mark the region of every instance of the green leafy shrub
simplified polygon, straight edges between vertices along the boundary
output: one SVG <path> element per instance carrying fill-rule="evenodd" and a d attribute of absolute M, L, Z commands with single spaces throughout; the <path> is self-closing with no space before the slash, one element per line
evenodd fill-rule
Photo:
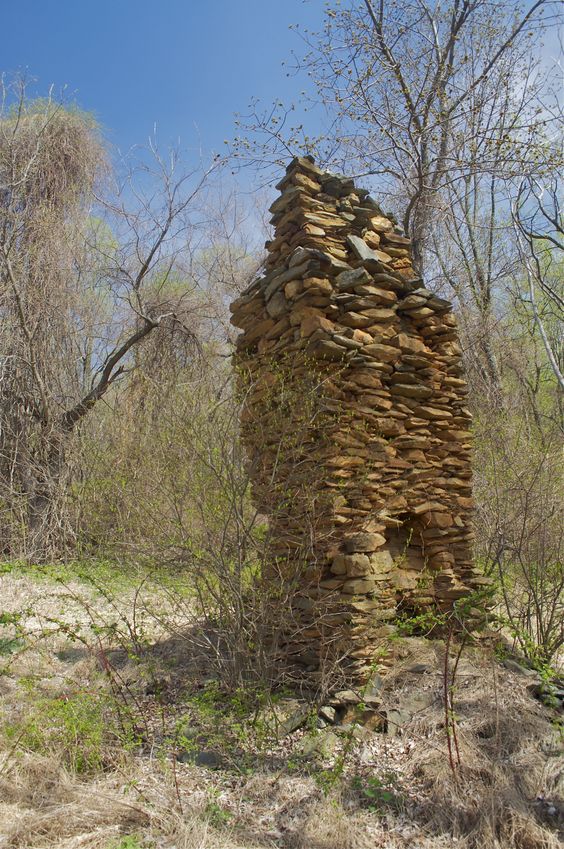
<path fill-rule="evenodd" d="M 46 754 L 55 754 L 71 770 L 78 773 L 91 773 L 102 769 L 110 763 L 116 744 L 130 746 L 135 736 L 127 730 L 126 726 L 120 726 L 107 693 L 78 692 L 71 695 L 39 698 L 26 705 L 18 719 L 5 722 L 4 733 L 10 743 L 20 749 Z"/>
<path fill-rule="evenodd" d="M 398 788 L 397 778 L 391 771 L 381 777 L 373 775 L 367 777 L 355 776 L 352 781 L 352 788 L 359 795 L 362 805 L 371 811 L 380 815 L 390 810 L 399 810 L 403 804 L 403 798 Z"/>

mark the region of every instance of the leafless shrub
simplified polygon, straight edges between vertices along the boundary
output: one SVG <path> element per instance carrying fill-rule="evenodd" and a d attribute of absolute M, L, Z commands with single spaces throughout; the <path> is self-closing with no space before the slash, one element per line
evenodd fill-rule
<path fill-rule="evenodd" d="M 2 313 L 0 457 L 2 464 L 0 479 L 4 553 L 35 558 L 48 557 L 61 552 L 73 534 L 68 512 L 69 487 L 77 472 L 77 458 L 72 449 L 73 437 L 92 408 L 136 365 L 134 353 L 139 343 L 163 325 L 170 336 L 194 339 L 192 285 L 181 271 L 190 255 L 190 239 L 206 221 L 194 202 L 219 164 L 182 172 L 177 153 L 165 160 L 152 145 L 148 156 L 126 166 L 124 177 L 111 181 L 104 146 L 92 118 L 53 100 L 30 100 L 22 83 L 3 89 L 3 110 L 0 116 L 0 307 Z M 169 283 L 172 276 L 179 282 L 174 290 Z"/>
<path fill-rule="evenodd" d="M 487 423 L 481 435 L 480 453 L 484 463 L 477 471 L 479 509 L 477 517 L 479 546 L 477 554 L 482 558 L 486 570 L 499 583 L 501 607 L 520 650 L 534 663 L 547 664 L 557 660 L 564 642 L 564 573 L 562 568 L 563 548 L 563 520 L 561 496 L 561 450 L 558 432 L 548 441 L 549 432 L 545 431 L 545 442 L 539 444 L 537 433 L 528 433 L 523 420 L 509 418 Z"/>

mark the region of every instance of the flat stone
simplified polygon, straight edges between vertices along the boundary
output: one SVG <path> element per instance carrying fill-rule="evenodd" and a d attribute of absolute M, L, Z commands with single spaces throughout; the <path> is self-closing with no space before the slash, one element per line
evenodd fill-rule
<path fill-rule="evenodd" d="M 390 574 L 390 580 L 395 588 L 401 590 L 408 590 L 415 589 L 419 582 L 420 577 L 419 573 L 400 568 Z"/>
<path fill-rule="evenodd" d="M 178 753 L 176 760 L 182 763 L 190 763 L 210 769 L 219 769 L 223 764 L 223 760 L 219 754 L 213 750 L 200 750 L 192 751 L 186 750 Z"/>
<path fill-rule="evenodd" d="M 325 172 L 314 164 L 314 158 L 308 154 L 302 157 L 294 157 L 286 168 L 286 173 L 287 175 L 299 170 L 304 170 L 308 173 L 316 176 L 316 178 L 323 176 Z"/>
<path fill-rule="evenodd" d="M 385 537 L 377 533 L 358 533 L 348 537 L 344 543 L 346 553 L 369 552 L 373 552 L 386 543 Z"/>
<path fill-rule="evenodd" d="M 251 329 L 237 338 L 237 347 L 242 348 L 249 347 L 266 334 L 273 328 L 275 323 L 273 319 L 268 318 L 253 325 Z"/>
<path fill-rule="evenodd" d="M 333 561 L 332 570 L 337 574 L 345 574 L 351 577 L 356 577 L 366 575 L 371 572 L 371 562 L 369 557 L 365 554 L 350 554 L 348 555 L 338 555 Z"/>
<path fill-rule="evenodd" d="M 366 230 L 363 235 L 363 238 L 369 247 L 376 249 L 380 247 L 381 237 L 378 233 L 373 230 Z"/>
<path fill-rule="evenodd" d="M 423 341 L 412 336 L 410 336 L 404 333 L 400 333 L 395 337 L 391 341 L 395 344 L 403 351 L 415 353 L 427 351 L 427 347 Z"/>
<path fill-rule="evenodd" d="M 316 342 L 312 345 L 310 350 L 313 352 L 315 356 L 324 359 L 335 361 L 342 359 L 345 356 L 347 349 L 333 341 L 327 340 L 321 340 Z"/>
<path fill-rule="evenodd" d="M 407 384 L 395 383 L 390 388 L 392 395 L 400 395 L 408 398 L 423 399 L 431 397 L 433 394 L 433 390 L 429 387 L 422 384 Z"/>
<path fill-rule="evenodd" d="M 341 272 L 337 277 L 335 281 L 338 289 L 341 291 L 346 291 L 354 289 L 355 287 L 366 283 L 367 285 L 371 280 L 371 278 L 367 271 L 363 268 L 358 268 L 348 271 Z"/>
<path fill-rule="evenodd" d="M 342 592 L 348 595 L 360 595 L 372 592 L 375 588 L 375 584 L 374 580 L 367 578 L 360 578 L 346 581 L 343 585 Z"/>
<path fill-rule="evenodd" d="M 393 269 L 387 268 L 383 265 L 372 276 L 373 283 L 378 286 L 383 285 L 387 288 L 390 288 L 400 294 L 405 294 L 406 292 L 411 290 L 411 284 L 399 275 L 395 275 Z"/>
<path fill-rule="evenodd" d="M 448 310 L 452 309 L 452 303 L 446 299 L 441 298 L 433 294 L 427 301 L 427 306 L 434 310 L 436 312 L 448 311 Z"/>
<path fill-rule="evenodd" d="M 273 202 L 269 208 L 269 211 L 274 214 L 278 213 L 286 209 L 291 204 L 306 194 L 303 188 L 295 186 L 297 187 L 290 187 L 284 190 L 283 194 Z"/>
<path fill-rule="evenodd" d="M 373 228 L 376 232 L 384 233 L 393 230 L 393 223 L 387 217 L 381 216 L 374 216 L 370 218 L 370 223 Z"/>
<path fill-rule="evenodd" d="M 405 671 L 412 674 L 423 674 L 432 671 L 432 667 L 428 664 L 424 663 L 415 663 L 408 667 L 407 667 Z"/>
<path fill-rule="evenodd" d="M 451 412 L 438 408 L 427 406 L 417 406 L 414 412 L 421 417 L 427 419 L 450 419 L 453 417 Z M 464 431 L 463 433 L 468 433 Z"/>
<path fill-rule="evenodd" d="M 385 263 L 390 262 L 390 257 L 382 251 L 370 248 L 362 238 L 352 235 L 347 235 L 347 242 L 352 249 L 355 256 L 363 262 Z"/>
<path fill-rule="evenodd" d="M 345 312 L 340 319 L 340 323 L 346 326 L 354 328 L 360 328 L 367 327 L 374 323 L 374 319 L 362 313 L 358 313 L 353 311 Z"/>
<path fill-rule="evenodd" d="M 331 700 L 332 704 L 358 704 L 361 700 L 360 694 L 350 689 L 348 690 L 343 690 L 335 692 Z"/>
<path fill-rule="evenodd" d="M 291 177 L 292 182 L 297 185 L 305 187 L 308 191 L 315 194 L 321 190 L 321 184 L 316 180 L 311 179 L 307 176 L 296 171 Z M 280 189 L 280 184 L 275 187 Z"/>
<path fill-rule="evenodd" d="M 435 695 L 431 692 L 415 692 L 402 695 L 400 703 L 395 707 L 385 711 L 387 719 L 387 735 L 393 737 L 401 736 L 405 727 L 417 714 L 421 713 L 432 705 L 435 700 Z"/>
<path fill-rule="evenodd" d="M 359 349 L 363 348 L 363 343 L 336 333 L 332 333 L 332 338 L 337 344 L 349 349 L 359 350 Z"/>
<path fill-rule="evenodd" d="M 314 211 L 310 212 L 303 212 L 303 218 L 305 221 L 324 228 L 336 227 L 340 229 L 346 226 L 347 222 L 340 216 L 327 211 L 319 210 L 319 212 Z"/>
<path fill-rule="evenodd" d="M 363 352 L 374 357 L 379 361 L 388 362 L 399 359 L 400 353 L 396 347 L 383 344 L 374 343 L 364 346 Z"/>
<path fill-rule="evenodd" d="M 371 323 L 383 321 L 394 318 L 396 315 L 395 310 L 384 307 L 373 307 L 364 310 L 364 315 L 372 320 Z"/>
<path fill-rule="evenodd" d="M 319 733 L 303 737 L 298 745 L 297 749 L 303 757 L 309 758 L 312 757 L 328 758 L 332 755 L 339 743 L 339 737 L 332 731 L 324 730 Z"/>
<path fill-rule="evenodd" d="M 289 261 L 289 267 L 292 268 L 298 267 L 305 263 L 309 262 L 325 269 L 330 270 L 332 274 L 338 274 L 344 271 L 351 271 L 351 266 L 343 260 L 339 259 L 328 251 L 324 251 L 317 248 L 304 247 L 300 245 L 295 248 Z"/>
<path fill-rule="evenodd" d="M 410 309 L 422 306 L 427 303 L 427 298 L 417 294 L 413 293 L 402 299 L 397 303 L 397 308 L 400 312 L 405 309 Z"/>
<path fill-rule="evenodd" d="M 334 724 L 336 720 L 337 715 L 336 710 L 333 706 L 325 705 L 320 708 L 319 712 L 319 716 L 323 719 L 330 724 Z"/>
<path fill-rule="evenodd" d="M 261 284 L 264 288 L 264 293 L 265 301 L 268 301 L 283 285 L 291 280 L 302 278 L 307 272 L 312 271 L 318 268 L 318 264 L 307 261 L 301 265 L 291 268 L 283 270 L 278 270 L 262 279 Z"/>
<path fill-rule="evenodd" d="M 434 511 L 442 511 L 446 508 L 441 504 L 437 502 L 425 501 L 411 508 L 411 512 L 415 515 L 418 516 L 422 514 Z"/>
<path fill-rule="evenodd" d="M 279 318 L 287 312 L 288 308 L 288 303 L 283 293 L 278 291 L 266 304 L 266 311 L 271 318 Z"/>
<path fill-rule="evenodd" d="M 503 666 L 511 671 L 524 676 L 537 678 L 538 674 L 535 670 L 527 668 L 520 664 L 516 661 L 510 658 L 508 658 L 503 661 Z"/>
<path fill-rule="evenodd" d="M 354 287 L 354 293 L 360 295 L 369 296 L 373 302 L 375 301 L 380 302 L 381 305 L 395 305 L 397 302 L 397 297 L 396 292 L 380 288 L 371 284 L 361 284 Z"/>
<path fill-rule="evenodd" d="M 289 268 L 295 267 L 300 265 L 307 260 L 315 258 L 315 254 L 312 250 L 299 246 L 293 252 L 289 260 L 288 264 Z"/>
<path fill-rule="evenodd" d="M 313 335 L 318 330 L 324 331 L 324 333 L 330 333 L 333 331 L 334 327 L 333 323 L 322 315 L 309 315 L 304 318 L 300 324 L 300 334 L 302 338 L 307 338 Z"/>
<path fill-rule="evenodd" d="M 284 293 L 287 298 L 293 299 L 303 291 L 303 282 L 300 280 L 293 280 L 284 285 Z"/>
<path fill-rule="evenodd" d="M 331 295 L 333 291 L 333 287 L 331 282 L 328 278 L 320 277 L 310 277 L 303 280 L 304 289 L 310 293 L 313 291 L 327 295 Z"/>
<path fill-rule="evenodd" d="M 392 231 L 388 231 L 383 235 L 383 240 L 386 244 L 390 243 L 389 244 L 400 247 L 409 247 L 411 244 L 411 240 L 407 237 L 403 235 L 396 233 Z"/>
<path fill-rule="evenodd" d="M 377 673 L 373 673 L 367 684 L 364 686 L 364 700 L 370 702 L 370 700 L 378 698 L 383 688 L 384 682 L 381 676 Z"/>
<path fill-rule="evenodd" d="M 282 721 L 279 727 L 279 734 L 282 736 L 286 736 L 304 725 L 310 714 L 309 708 L 299 707 L 288 714 L 286 718 Z"/>
<path fill-rule="evenodd" d="M 293 327 L 299 325 L 307 318 L 316 316 L 320 318 L 325 317 L 324 312 L 317 308 L 304 303 L 300 303 L 294 307 L 289 317 L 290 323 Z"/>
<path fill-rule="evenodd" d="M 385 573 L 390 571 L 394 565 L 394 561 L 390 551 L 385 550 L 383 551 L 378 551 L 371 553 L 370 558 L 371 566 L 374 571 L 378 573 Z"/>

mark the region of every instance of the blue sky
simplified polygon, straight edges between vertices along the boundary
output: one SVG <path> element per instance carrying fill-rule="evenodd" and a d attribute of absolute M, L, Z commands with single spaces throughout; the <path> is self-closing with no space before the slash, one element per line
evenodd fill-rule
<path fill-rule="evenodd" d="M 281 63 L 289 58 L 292 50 L 302 51 L 300 40 L 288 27 L 295 23 L 312 30 L 321 27 L 324 0 L 186 0 L 96 0 L 22 0 L 18 3 L 5 4 L 2 13 L 3 33 L 1 70 L 9 74 L 23 70 L 38 80 L 37 90 L 44 94 L 51 83 L 57 92 L 64 86 L 80 106 L 95 113 L 113 143 L 123 149 L 146 141 L 156 121 L 159 141 L 165 145 L 180 140 L 183 147 L 201 143 L 203 150 L 223 151 L 223 140 L 234 136 L 233 112 L 244 111 L 253 95 L 268 103 L 276 98 L 290 101 L 304 83 L 288 77 Z"/>

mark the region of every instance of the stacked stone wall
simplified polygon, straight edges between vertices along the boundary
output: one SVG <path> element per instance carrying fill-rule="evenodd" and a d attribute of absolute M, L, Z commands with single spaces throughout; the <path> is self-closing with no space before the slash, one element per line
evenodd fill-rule
<path fill-rule="evenodd" d="M 293 160 L 277 187 L 282 193 L 271 207 L 275 236 L 268 246 L 265 271 L 232 306 L 232 323 L 243 331 L 237 339 L 236 362 L 243 398 L 242 433 L 249 457 L 255 504 L 269 518 L 271 582 L 298 581 L 285 650 L 314 674 L 328 651 L 344 663 L 352 680 L 363 680 L 372 664 L 376 639 L 388 631 L 398 611 L 447 610 L 482 583 L 472 564 L 471 416 L 466 406 L 467 385 L 464 378 L 455 317 L 450 302 L 426 290 L 413 271 L 409 241 L 368 193 L 349 180 L 320 170 L 308 157 Z"/>

